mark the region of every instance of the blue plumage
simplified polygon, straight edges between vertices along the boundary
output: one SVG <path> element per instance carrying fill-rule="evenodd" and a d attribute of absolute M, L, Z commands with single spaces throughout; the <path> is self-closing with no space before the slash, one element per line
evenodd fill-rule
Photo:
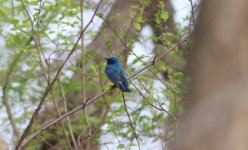
<path fill-rule="evenodd" d="M 105 68 L 105 73 L 110 80 L 117 86 L 119 87 L 121 91 L 126 92 L 131 92 L 131 91 L 128 86 L 127 77 L 127 76 L 121 64 L 116 56 L 113 56 L 105 58 L 107 61 L 107 66 Z"/>

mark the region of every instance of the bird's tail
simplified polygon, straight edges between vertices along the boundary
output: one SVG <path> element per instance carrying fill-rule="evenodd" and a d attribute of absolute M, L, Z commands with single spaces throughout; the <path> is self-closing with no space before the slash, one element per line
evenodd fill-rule
<path fill-rule="evenodd" d="M 131 92 L 131 90 L 129 88 L 127 83 L 120 81 L 119 84 L 119 89 L 120 87 L 121 91 L 126 92 Z"/>

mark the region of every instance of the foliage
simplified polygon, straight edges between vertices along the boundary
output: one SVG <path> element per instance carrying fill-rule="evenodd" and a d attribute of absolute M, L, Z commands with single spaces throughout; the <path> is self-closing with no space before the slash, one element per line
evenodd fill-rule
<path fill-rule="evenodd" d="M 6 92 L 14 122 L 19 132 L 23 132 L 43 94 L 56 76 L 56 74 L 70 52 L 79 36 L 82 24 L 81 11 L 82 1 L 56 0 L 52 1 L 28 0 L 8 1 L 0 0 L 1 7 L 0 12 L 0 34 L 3 44 L 0 56 L 2 64 L 0 70 L 1 95 Z M 100 98 L 92 107 L 87 107 L 85 111 L 80 111 L 58 123 L 35 138 L 28 144 L 27 149 L 36 149 L 49 143 L 54 146 L 66 145 L 65 149 L 75 146 L 72 141 L 73 138 L 90 140 L 91 145 L 111 145 L 118 149 L 124 149 L 128 147 L 137 147 L 137 139 L 143 146 L 148 138 L 155 142 L 166 139 L 173 139 L 180 125 L 173 117 L 179 117 L 183 112 L 183 95 L 186 91 L 185 83 L 188 79 L 183 72 L 179 71 L 162 59 L 153 66 L 130 80 L 130 84 L 134 92 L 125 95 L 126 107 L 124 103 L 120 91 L 116 89 Z M 32 127 L 32 133 L 39 130 L 45 124 L 80 105 L 87 101 L 83 97 L 84 90 L 90 98 L 107 89 L 112 85 L 106 78 L 104 71 L 105 63 L 102 59 L 102 55 L 118 54 L 124 65 L 127 59 L 120 56 L 124 53 L 118 51 L 128 51 L 130 61 L 126 70 L 130 75 L 154 60 L 155 56 L 161 54 L 184 36 L 185 31 L 175 27 L 174 32 L 167 32 L 159 34 L 152 33 L 150 37 L 142 37 L 141 33 L 149 22 L 144 16 L 146 7 L 153 5 L 151 0 L 144 0 L 132 5 L 129 11 L 131 16 L 117 16 L 127 22 L 130 27 L 126 30 L 126 24 L 121 24 L 118 29 L 111 31 L 111 36 L 101 40 L 105 42 L 110 51 L 104 49 L 100 55 L 95 49 L 88 48 L 81 43 L 76 45 L 76 50 L 66 63 L 45 100 L 40 113 Z M 113 18 L 109 17 L 105 11 L 101 10 L 94 17 L 103 21 L 102 27 L 96 30 L 93 24 L 98 20 L 93 20 L 92 26 L 85 32 L 83 38 L 85 42 L 90 40 L 94 44 L 94 38 L 104 33 L 102 29 L 107 27 Z M 166 24 L 171 16 L 167 10 L 165 1 L 159 0 L 156 5 L 158 9 L 154 15 L 154 23 L 151 28 L 158 28 L 163 31 Z M 144 45 L 148 41 L 152 41 L 153 53 L 139 56 L 133 51 L 136 42 Z M 185 61 L 184 46 L 179 46 L 168 55 L 178 61 Z M 84 2 L 83 13 L 90 15 L 94 12 L 97 4 L 93 2 Z M 19 143 L 11 125 L 3 128 L 4 134 L 10 135 L 16 139 L 12 144 Z M 124 44 L 117 50 L 114 45 L 116 40 L 122 41 Z M 4 122 L 11 121 L 8 114 L 1 118 L 2 127 Z M 126 106 L 129 113 L 134 129 L 130 126 L 130 121 L 127 116 Z M 0 103 L 1 112 L 5 112 L 7 106 Z M 111 9 L 111 3 L 103 3 L 104 7 Z M 82 56 L 82 48 L 86 49 L 86 53 Z M 107 135 L 116 139 L 104 139 Z M 54 142 L 57 137 L 62 140 Z M 136 36 L 132 36 L 131 32 L 135 32 Z M 84 87 L 83 78 L 86 82 Z M 135 128 L 138 138 L 134 132 Z M 13 63 L 17 57 L 17 62 Z M 88 144 L 83 142 L 84 146 Z M 84 21 L 88 21 L 86 17 Z"/>

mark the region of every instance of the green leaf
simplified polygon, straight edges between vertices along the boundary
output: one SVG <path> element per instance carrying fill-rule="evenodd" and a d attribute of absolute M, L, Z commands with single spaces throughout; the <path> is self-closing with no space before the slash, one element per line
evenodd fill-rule
<path fill-rule="evenodd" d="M 55 32 L 53 31 L 49 31 L 49 34 L 53 34 Z"/>
<path fill-rule="evenodd" d="M 156 16 L 155 21 L 158 25 L 159 24 L 161 23 L 160 19 L 161 18 L 157 17 Z"/>
<path fill-rule="evenodd" d="M 162 20 L 166 22 L 169 17 L 169 13 L 167 11 L 163 11 L 161 14 L 161 16 Z"/>
<path fill-rule="evenodd" d="M 141 30 L 141 25 L 138 23 L 134 23 L 134 27 L 138 30 Z"/>
<path fill-rule="evenodd" d="M 135 146 L 137 145 L 133 143 L 130 143 L 128 146 L 130 147 Z"/>
<path fill-rule="evenodd" d="M 95 70 L 97 70 L 95 66 L 94 65 L 90 65 L 91 68 L 96 75 L 98 75 L 98 72 Z"/>
<path fill-rule="evenodd" d="M 161 113 L 153 115 L 152 121 L 153 119 L 154 123 L 156 121 L 161 120 L 162 116 L 163 118 L 163 113 L 161 111 Z"/>
<path fill-rule="evenodd" d="M 158 7 L 162 9 L 163 8 L 165 7 L 164 2 L 162 0 L 160 1 L 159 2 Z"/>
<path fill-rule="evenodd" d="M 20 28 L 14 27 L 10 29 L 12 30 L 10 31 L 15 31 L 19 29 Z"/>
<path fill-rule="evenodd" d="M 39 14 L 39 12 L 36 12 L 36 14 L 35 12 L 33 16 L 38 16 Z"/>
<path fill-rule="evenodd" d="M 26 22 L 22 24 L 22 26 L 28 28 L 29 27 L 29 23 L 27 22 Z"/>
<path fill-rule="evenodd" d="M 125 147 L 125 145 L 123 144 L 118 144 L 117 148 L 120 149 L 124 149 Z"/>
<path fill-rule="evenodd" d="M 146 98 L 146 99 L 150 106 L 151 103 L 153 106 L 154 103 L 153 99 L 152 99 L 149 97 Z"/>
<path fill-rule="evenodd" d="M 135 58 L 132 62 L 132 64 L 135 64 L 141 60 L 139 59 L 142 59 L 146 56 L 142 55 L 140 56 Z"/>
<path fill-rule="evenodd" d="M 104 14 L 103 16 L 103 13 L 97 13 L 97 15 L 99 18 L 103 18 Z"/>
<path fill-rule="evenodd" d="M 19 20 L 13 17 L 11 20 L 13 23 L 14 25 L 15 23 L 15 25 L 19 23 Z"/>
<path fill-rule="evenodd" d="M 53 2 L 49 1 L 47 1 L 45 2 L 51 5 L 53 5 Z"/>
<path fill-rule="evenodd" d="M 29 3 L 32 5 L 38 5 L 39 2 L 37 1 L 30 1 Z"/>

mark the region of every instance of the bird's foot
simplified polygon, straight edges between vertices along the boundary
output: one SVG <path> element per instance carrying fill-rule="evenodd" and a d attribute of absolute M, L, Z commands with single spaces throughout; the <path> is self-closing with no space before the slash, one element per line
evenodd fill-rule
<path fill-rule="evenodd" d="M 116 85 L 112 85 L 111 88 L 116 88 L 117 86 Z"/>

